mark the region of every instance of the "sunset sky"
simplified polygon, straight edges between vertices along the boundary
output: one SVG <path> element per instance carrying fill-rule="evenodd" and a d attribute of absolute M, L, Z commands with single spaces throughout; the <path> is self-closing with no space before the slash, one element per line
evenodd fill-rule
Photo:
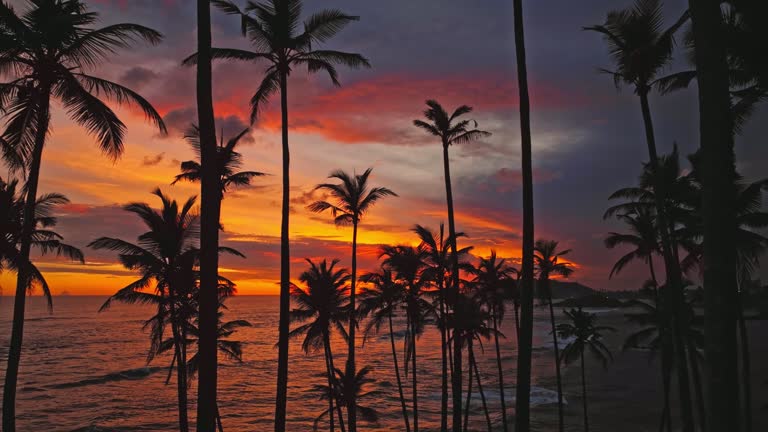
<path fill-rule="evenodd" d="M 291 228 L 293 276 L 304 268 L 303 258 L 339 258 L 349 266 L 351 229 L 335 228 L 329 215 L 313 215 L 304 207 L 315 198 L 310 190 L 334 169 L 360 172 L 373 166 L 372 184 L 390 187 L 401 197 L 384 199 L 364 220 L 359 235 L 360 270 L 375 269 L 379 244 L 416 243 L 410 229 L 416 223 L 436 229 L 446 216 L 440 144 L 411 125 L 422 114 L 425 99 L 435 98 L 450 110 L 463 103 L 475 107 L 472 117 L 494 136 L 480 142 L 450 148 L 458 229 L 469 234 L 462 244 L 475 246 L 474 255 L 487 256 L 493 248 L 503 257 L 517 258 L 520 254 L 521 211 L 518 110 L 511 1 L 501 0 L 392 0 L 388 1 L 306 0 L 305 11 L 336 7 L 360 17 L 326 47 L 364 54 L 374 67 L 360 72 L 340 68 L 342 87 L 334 89 L 327 76 L 294 72 L 289 83 L 292 202 Z M 646 154 L 638 100 L 628 87 L 617 93 L 611 78 L 596 72 L 597 67 L 611 67 L 604 43 L 598 35 L 580 30 L 582 26 L 603 22 L 607 10 L 632 4 L 627 0 L 553 0 L 526 2 L 526 33 L 532 98 L 536 236 L 560 241 L 578 267 L 573 279 L 597 289 L 637 289 L 646 273 L 639 263 L 610 281 L 607 274 L 620 251 L 609 251 L 602 245 L 606 232 L 623 228 L 602 218 L 610 192 L 634 183 Z M 142 229 L 135 216 L 120 209 L 126 203 L 140 201 L 156 206 L 160 203 L 150 192 L 157 186 L 180 201 L 196 193 L 197 185 L 169 185 L 181 162 L 194 156 L 180 132 L 196 119 L 194 69 L 180 67 L 181 60 L 195 50 L 195 2 L 184 0 L 93 0 L 89 3 L 102 14 L 103 24 L 132 21 L 164 32 L 165 41 L 158 47 L 140 46 L 121 53 L 92 73 L 127 85 L 148 98 L 165 118 L 171 134 L 163 138 L 136 112 L 121 109 L 121 117 L 129 128 L 124 156 L 115 163 L 101 155 L 92 137 L 68 120 L 57 104 L 43 161 L 41 190 L 65 193 L 73 203 L 61 209 L 59 229 L 69 243 L 82 247 L 100 235 L 134 241 Z M 242 251 L 248 259 L 224 258 L 221 271 L 237 283 L 241 294 L 275 294 L 279 277 L 280 164 L 279 113 L 273 103 L 242 146 L 246 169 L 273 174 L 254 181 L 253 187 L 228 194 L 224 201 L 222 243 Z M 55 294 L 108 294 L 127 284 L 135 276 L 119 267 L 112 252 L 86 250 L 86 266 L 46 257 L 37 260 Z M 264 64 L 219 63 L 214 66 L 214 97 L 218 128 L 227 138 L 247 127 L 250 97 L 261 79 Z M 660 152 L 668 152 L 676 141 L 684 155 L 694 150 L 698 142 L 696 88 L 673 95 L 651 99 Z M 738 166 L 748 179 L 758 179 L 768 162 L 767 125 L 752 120 L 737 141 Z M 236 18 L 213 11 L 215 47 L 246 47 Z M 665 10 L 668 20 L 676 19 L 686 6 L 685 0 L 666 1 Z M 3 275 L 4 294 L 12 293 L 13 280 Z"/>

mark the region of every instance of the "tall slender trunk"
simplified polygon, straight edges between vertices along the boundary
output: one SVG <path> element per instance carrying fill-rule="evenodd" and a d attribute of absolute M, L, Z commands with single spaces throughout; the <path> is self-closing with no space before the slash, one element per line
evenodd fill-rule
<path fill-rule="evenodd" d="M 330 342 L 327 332 L 324 336 L 324 345 L 326 370 L 328 385 L 328 400 L 329 406 L 328 410 L 329 418 L 329 428 L 330 432 L 335 432 L 334 415 L 334 402 L 333 404 L 334 396 L 334 371 L 331 365 L 331 353 L 329 352 Z"/>
<path fill-rule="evenodd" d="M 336 408 L 338 416 L 339 425 L 341 432 L 345 432 L 345 428 L 344 421 L 341 409 L 343 405 L 340 399 L 340 395 L 336 395 Z M 336 380 L 334 375 L 336 370 L 334 363 L 331 343 L 330 342 L 330 334 L 327 339 L 328 355 L 328 362 L 330 366 L 332 373 L 331 377 L 333 378 L 334 384 Z"/>
<path fill-rule="evenodd" d="M 290 256 L 289 243 L 290 179 L 289 173 L 290 161 L 288 138 L 287 75 L 287 71 L 283 69 L 280 73 L 281 106 L 282 128 L 282 212 L 281 216 L 280 285 L 279 327 L 278 350 L 278 363 L 277 386 L 275 416 L 275 432 L 281 432 L 285 431 L 287 396 L 288 374 L 289 321 L 290 305 Z"/>
<path fill-rule="evenodd" d="M 22 349 L 25 318 L 26 295 L 31 282 L 31 276 L 27 270 L 21 267 L 17 271 L 17 283 L 14 302 L 12 331 L 3 394 L 2 415 L 3 432 L 15 432 L 15 406 L 18 375 Z M 43 151 L 50 121 L 50 86 L 41 83 L 36 136 L 26 187 L 26 195 L 23 212 L 22 230 L 20 242 L 20 257 L 24 265 L 32 265 L 29 261 L 31 248 L 31 235 L 35 228 L 35 215 L 36 199 Z"/>
<path fill-rule="evenodd" d="M 662 415 L 661 423 L 662 427 L 665 425 L 667 431 L 672 432 L 670 395 L 672 368 L 672 352 L 671 342 L 667 340 L 662 340 L 662 358 L 661 363 L 662 383 L 664 394 L 664 409 Z M 668 338 L 668 335 L 663 335 L 662 338 Z"/>
<path fill-rule="evenodd" d="M 356 260 L 358 223 L 356 219 L 353 224 L 352 257 L 351 287 L 350 294 L 350 305 L 351 311 L 349 325 L 349 340 L 348 355 L 346 367 L 346 377 L 348 381 L 348 388 L 353 388 L 356 370 L 355 353 L 355 337 L 357 324 L 356 315 L 356 281 L 357 259 Z M 350 394 L 346 396 L 347 402 L 348 426 L 350 432 L 356 432 L 356 403 L 354 391 Z"/>
<path fill-rule="evenodd" d="M 185 374 L 186 363 L 183 362 L 181 345 L 185 343 L 179 331 L 179 319 L 175 305 L 175 295 L 172 294 L 170 301 L 170 310 L 172 334 L 173 338 L 175 355 L 177 359 L 177 391 L 178 405 L 179 427 L 180 432 L 189 432 L 187 390 L 187 384 Z"/>
<path fill-rule="evenodd" d="M 441 414 L 440 412 L 441 423 L 440 432 L 448 432 L 448 352 L 448 343 L 446 321 L 446 313 L 443 282 L 443 269 L 440 267 L 440 275 L 438 278 L 438 298 L 440 314 L 441 354 Z"/>
<path fill-rule="evenodd" d="M 412 319 L 411 328 L 411 355 L 412 377 L 412 387 L 413 409 L 413 418 L 414 432 L 419 432 L 418 400 L 417 382 L 416 347 L 416 336 L 417 336 L 415 319 Z"/>
<path fill-rule="evenodd" d="M 534 223 L 531 132 L 530 123 L 530 102 L 528 86 L 523 19 L 522 0 L 513 0 L 514 24 L 519 96 L 521 139 L 521 154 L 523 201 L 522 286 L 520 291 L 521 307 L 521 322 L 518 337 L 518 352 L 516 402 L 516 432 L 530 432 L 530 402 L 533 319 L 533 281 L 534 265 L 533 260 L 534 238 Z"/>
<path fill-rule="evenodd" d="M 704 276 L 706 356 L 709 426 L 712 431 L 737 430 L 740 411 L 738 400 L 738 374 L 735 325 L 736 319 L 736 260 L 734 239 L 731 230 L 726 228 L 735 226 L 733 181 L 735 176 L 735 164 L 733 126 L 726 47 L 726 39 L 723 34 L 720 1 L 689 0 L 694 43 L 699 49 L 695 50 L 699 95 L 700 145 L 702 152 L 702 202 L 704 250 L 703 258 Z"/>
<path fill-rule="evenodd" d="M 505 396 L 505 390 L 503 378 L 503 371 L 501 357 L 499 338 L 497 308 L 494 303 L 492 306 L 492 322 L 493 326 L 496 355 L 498 374 L 498 380 L 500 396 L 501 409 L 503 428 L 504 432 L 508 431 Z"/>
<path fill-rule="evenodd" d="M 224 432 L 224 430 L 220 412 L 217 403 L 216 412 L 216 420 L 218 428 L 218 432 Z"/>
<path fill-rule="evenodd" d="M 751 379 L 751 371 L 750 350 L 747 329 L 744 314 L 743 294 L 739 291 L 738 298 L 737 313 L 742 361 L 742 380 L 744 400 L 744 432 L 752 432 L 752 402 Z"/>
<path fill-rule="evenodd" d="M 217 166 L 217 149 L 212 91 L 211 38 L 210 0 L 197 0 L 197 9 L 198 58 L 196 87 L 201 153 L 201 206 L 200 245 L 199 356 L 197 426 L 197 432 L 214 432 L 216 428 L 217 384 L 217 356 L 218 292 L 218 257 L 219 205 L 220 183 Z"/>
<path fill-rule="evenodd" d="M 451 285 L 454 307 L 457 306 L 459 293 L 459 267 L 457 249 L 457 242 L 455 225 L 453 201 L 451 180 L 450 173 L 450 163 L 448 151 L 448 142 L 444 139 L 442 144 L 443 146 L 443 157 L 447 207 L 448 211 L 449 233 L 451 252 L 451 277 L 452 283 Z M 453 405 L 453 428 L 454 432 L 460 432 L 462 412 L 461 411 L 461 385 L 462 381 L 461 360 L 461 344 L 454 336 L 454 365 L 452 375 Z"/>
<path fill-rule="evenodd" d="M 589 432 L 588 409 L 587 391 L 586 384 L 585 369 L 584 352 L 582 351 L 580 355 L 581 369 L 582 390 L 583 408 L 584 424 L 584 428 L 585 432 Z"/>
<path fill-rule="evenodd" d="M 564 428 L 563 399 L 562 384 L 559 349 L 556 328 L 556 323 L 551 292 L 548 277 L 546 275 L 539 281 L 544 284 L 543 288 L 546 293 L 549 307 L 551 325 L 554 348 L 555 364 L 557 390 L 558 408 L 559 431 L 563 432 Z"/>
<path fill-rule="evenodd" d="M 688 340 L 688 354 L 691 367 L 692 376 L 696 398 L 697 408 L 699 415 L 699 430 L 702 432 L 706 432 L 706 412 L 704 395 L 698 361 L 696 348 L 690 338 Z"/>
<path fill-rule="evenodd" d="M 392 313 L 390 310 L 388 317 L 390 338 L 393 360 L 396 378 L 398 389 L 406 432 L 410 432 L 410 423 L 406 405 L 398 363 L 395 344 L 392 317 Z"/>
<path fill-rule="evenodd" d="M 470 407 L 472 392 L 472 382 L 473 384 L 472 375 L 472 366 L 471 361 L 472 360 L 468 359 L 468 376 L 469 378 L 467 384 L 467 397 L 465 403 L 465 408 L 463 431 L 468 432 L 469 431 L 468 427 L 470 415 Z"/>
<path fill-rule="evenodd" d="M 474 371 L 482 404 L 485 417 L 488 429 L 488 432 L 492 432 L 492 425 L 488 408 L 487 403 L 483 389 L 480 376 L 479 371 L 472 346 L 471 345 L 468 347 L 468 351 L 470 358 L 470 364 Z M 470 371 L 470 378 L 471 376 L 471 369 Z"/>
<path fill-rule="evenodd" d="M 655 202 L 657 214 L 657 229 L 661 238 L 662 254 L 664 259 L 666 280 L 665 289 L 665 299 L 666 323 L 670 326 L 675 347 L 674 351 L 677 360 L 681 418 L 684 432 L 693 432 L 694 426 L 686 353 L 686 347 L 684 331 L 684 325 L 679 318 L 684 299 L 683 295 L 682 276 L 679 262 L 674 251 L 669 230 L 671 226 L 664 203 L 662 180 L 658 174 L 659 169 L 654 129 L 648 101 L 648 94 L 649 88 L 645 86 L 638 89 L 645 130 L 651 170 L 653 174 L 653 185 Z"/>

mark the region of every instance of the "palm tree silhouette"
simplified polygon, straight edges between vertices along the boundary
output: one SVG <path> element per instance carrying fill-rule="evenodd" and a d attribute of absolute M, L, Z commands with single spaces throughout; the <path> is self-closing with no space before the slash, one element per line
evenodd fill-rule
<path fill-rule="evenodd" d="M 212 48 L 211 53 L 214 59 L 250 61 L 267 61 L 269 65 L 259 86 L 251 99 L 251 123 L 255 122 L 264 106 L 276 92 L 280 93 L 282 133 L 282 177 L 283 189 L 281 229 L 281 281 L 277 387 L 275 418 L 275 432 L 285 430 L 286 405 L 287 401 L 289 310 L 290 285 L 289 220 L 290 189 L 289 174 L 290 156 L 288 140 L 288 77 L 295 66 L 306 66 L 308 73 L 326 72 L 335 86 L 340 85 L 335 65 L 339 64 L 353 68 L 370 67 L 369 61 L 360 55 L 331 50 L 317 50 L 316 46 L 329 40 L 350 23 L 359 19 L 335 9 L 326 10 L 313 14 L 304 21 L 303 32 L 296 32 L 301 24 L 302 0 L 270 0 L 258 2 L 249 0 L 244 10 L 229 0 L 211 0 L 214 4 L 226 13 L 240 17 L 243 36 L 247 36 L 255 51 L 226 48 Z M 350 432 L 356 432 L 355 406 L 351 403 L 348 410 Z M 184 64 L 193 64 L 197 62 L 197 54 L 185 59 Z"/>
<path fill-rule="evenodd" d="M 249 171 L 239 171 L 243 163 L 241 154 L 235 150 L 245 135 L 250 131 L 246 129 L 224 143 L 223 132 L 217 147 L 217 169 L 219 176 L 220 201 L 230 188 L 245 187 L 249 186 L 253 178 L 267 175 L 261 172 Z M 180 163 L 181 173 L 175 176 L 172 185 L 182 181 L 195 183 L 201 181 L 202 167 L 198 161 L 191 160 Z M 199 160 L 201 155 L 200 128 L 193 124 L 187 131 L 184 136 L 192 148 Z"/>
<path fill-rule="evenodd" d="M 450 114 L 435 100 L 427 100 L 426 103 L 428 107 L 424 112 L 425 121 L 417 119 L 412 122 L 417 127 L 440 139 L 443 149 L 443 156 L 444 174 L 448 212 L 449 238 L 452 242 L 451 247 L 452 264 L 451 271 L 452 276 L 451 280 L 453 289 L 458 295 L 459 275 L 459 265 L 456 241 L 457 239 L 450 172 L 450 164 L 448 150 L 451 145 L 468 143 L 492 135 L 488 132 L 477 129 L 477 122 L 469 120 L 459 120 L 460 117 L 472 112 L 472 107 L 465 105 L 460 106 Z M 461 350 L 457 340 L 454 344 L 454 350 L 453 393 L 454 430 L 457 431 L 461 420 Z"/>
<path fill-rule="evenodd" d="M 612 268 L 608 278 L 610 278 L 622 271 L 632 261 L 639 260 L 648 265 L 651 279 L 655 290 L 658 285 L 658 281 L 653 262 L 653 256 L 660 253 L 653 209 L 641 206 L 633 206 L 636 207 L 629 212 L 615 215 L 617 219 L 625 223 L 629 229 L 629 233 L 623 233 L 611 232 L 605 239 L 606 248 L 612 249 L 621 246 L 631 246 L 631 250 L 619 258 Z"/>
<path fill-rule="evenodd" d="M 633 324 L 640 326 L 638 330 L 628 335 L 621 350 L 627 350 L 633 348 L 649 348 L 652 356 L 658 351 L 661 351 L 661 364 L 664 393 L 664 408 L 661 418 L 660 431 L 666 423 L 667 430 L 672 430 L 669 400 L 669 386 L 670 376 L 675 366 L 675 362 L 673 354 L 673 341 L 670 329 L 665 323 L 664 297 L 652 296 L 650 302 L 636 299 L 625 302 L 625 307 L 638 309 L 638 311 L 625 313 L 625 317 Z M 698 383 L 699 379 L 698 366 L 699 348 L 703 346 L 704 336 L 700 329 L 701 321 L 694 315 L 692 302 L 686 302 L 681 312 L 688 318 L 683 320 L 686 324 L 685 331 L 689 354 L 689 360 L 693 370 L 694 381 Z M 701 401 L 701 392 L 697 383 L 697 397 Z M 699 406 L 702 425 L 704 418 L 704 412 L 700 412 L 703 406 Z"/>
<path fill-rule="evenodd" d="M 482 348 L 482 339 L 489 340 L 492 335 L 498 336 L 499 332 L 491 328 L 487 324 L 491 319 L 490 313 L 482 308 L 482 303 L 477 296 L 460 293 L 456 299 L 454 310 L 449 319 L 449 326 L 453 329 L 452 338 L 457 339 L 462 346 L 467 348 L 468 358 L 468 376 L 469 374 L 464 420 L 464 430 L 469 430 L 468 426 L 472 391 L 472 380 L 473 370 L 478 388 L 489 432 L 493 429 L 482 384 L 474 353 L 474 343 L 478 342 Z"/>
<path fill-rule="evenodd" d="M 302 348 L 306 354 L 321 347 L 324 351 L 328 384 L 328 388 L 335 388 L 340 385 L 335 379 L 332 349 L 330 338 L 331 327 L 335 327 L 345 340 L 349 338 L 347 332 L 344 328 L 344 324 L 351 312 L 348 295 L 349 288 L 345 285 L 349 282 L 350 277 L 347 269 L 334 269 L 340 260 L 334 259 L 329 266 L 326 260 L 321 261 L 318 265 L 307 258 L 310 268 L 299 275 L 299 280 L 306 285 L 306 289 L 293 285 L 291 295 L 299 307 L 291 311 L 292 321 L 299 322 L 311 321 L 301 325 L 290 332 L 289 337 L 293 338 L 303 336 Z M 334 431 L 333 401 L 338 397 L 328 397 L 329 407 L 327 411 L 330 416 L 330 430 Z M 341 430 L 344 430 L 343 420 L 340 402 L 337 409 Z"/>
<path fill-rule="evenodd" d="M 25 199 L 23 192 L 18 192 L 18 180 L 12 179 L 7 182 L 0 178 L 0 234 L 0 271 L 9 270 L 16 272 L 23 271 L 29 275 L 30 280 L 28 284 L 29 290 L 38 285 L 47 301 L 49 311 L 52 311 L 53 304 L 50 289 L 44 277 L 37 267 L 29 260 L 24 258 L 19 251 L 23 222 Z M 59 206 L 70 202 L 63 194 L 51 193 L 38 197 L 35 205 L 34 226 L 31 237 L 31 246 L 36 248 L 44 255 L 52 253 L 58 256 L 63 255 L 74 261 L 84 263 L 84 256 L 78 248 L 62 242 L 63 237 L 53 230 L 58 221 L 53 215 L 53 210 Z"/>
<path fill-rule="evenodd" d="M 224 302 L 227 296 L 234 295 L 234 284 L 220 283 L 219 292 L 220 299 L 219 306 L 219 319 L 216 342 L 218 351 L 225 358 L 236 363 L 242 363 L 243 352 L 242 347 L 242 342 L 229 339 L 239 328 L 252 326 L 250 322 L 244 320 L 222 321 L 223 314 L 222 309 L 226 309 Z M 199 369 L 199 349 L 187 359 L 189 346 L 199 346 L 199 305 L 195 300 L 186 304 L 189 311 L 187 316 L 181 317 L 181 336 L 182 340 L 180 357 L 186 366 L 184 374 L 187 381 L 184 391 L 190 386 Z M 174 350 L 174 339 L 170 338 L 162 342 L 158 348 L 156 355 Z M 220 432 L 223 431 L 223 427 L 220 412 L 217 405 L 216 410 L 216 421 Z M 173 364 L 174 355 L 169 370 L 170 375 Z M 199 297 L 199 288 L 196 293 Z"/>
<path fill-rule="evenodd" d="M 499 337 L 499 329 L 506 310 L 506 301 L 510 298 L 512 293 L 508 292 L 509 282 L 513 281 L 512 275 L 518 271 L 508 266 L 505 259 L 498 259 L 495 250 L 491 250 L 490 258 L 481 258 L 475 271 L 475 278 L 473 282 L 477 285 L 482 301 L 489 310 L 490 320 L 492 324 L 492 332 L 494 339 L 498 377 L 499 390 L 502 415 L 503 430 L 508 431 L 506 411 L 505 391 Z"/>
<path fill-rule="evenodd" d="M 197 432 L 214 432 L 218 415 L 217 391 L 218 387 L 218 357 L 217 352 L 218 302 L 216 288 L 218 269 L 218 259 L 221 195 L 219 156 L 216 143 L 212 75 L 212 45 L 210 0 L 197 0 L 197 48 L 196 93 L 200 147 L 201 213 L 200 300 L 200 341 L 199 345 L 200 371 L 198 377 Z"/>
<path fill-rule="evenodd" d="M 341 170 L 333 171 L 328 178 L 342 181 L 338 184 L 323 183 L 316 186 L 312 191 L 321 191 L 327 193 L 332 201 L 322 200 L 316 201 L 306 207 L 311 211 L 317 213 L 321 213 L 328 210 L 334 219 L 334 223 L 338 226 L 353 226 L 352 244 L 352 265 L 350 295 L 350 310 L 355 311 L 356 307 L 357 246 L 357 236 L 359 223 L 364 215 L 381 199 L 388 196 L 396 196 L 398 195 L 386 187 L 372 187 L 367 183 L 373 168 L 368 168 L 362 175 L 351 175 Z M 356 371 L 355 352 L 355 335 L 358 324 L 356 320 L 355 314 L 350 314 L 348 356 L 345 376 L 354 377 L 352 371 Z M 355 394 L 350 394 L 349 398 L 354 398 Z"/>
<path fill-rule="evenodd" d="M 345 404 L 349 404 L 349 399 L 354 398 L 357 410 L 360 414 L 362 419 L 369 423 L 376 424 L 379 419 L 379 415 L 376 409 L 372 407 L 361 405 L 359 401 L 367 399 L 378 394 L 378 390 L 366 391 L 365 387 L 369 384 L 375 383 L 374 379 L 367 377 L 373 369 L 369 366 L 365 366 L 356 372 L 355 376 L 351 378 L 345 376 L 343 371 L 339 369 L 335 369 L 336 378 L 335 379 L 339 384 L 332 389 L 324 385 L 316 385 L 314 389 L 321 393 L 321 398 L 334 398 L 339 400 Z M 318 430 L 318 422 L 326 415 L 330 412 L 327 408 L 315 420 L 313 428 L 314 432 Z M 353 397 L 350 395 L 354 393 Z"/>
<path fill-rule="evenodd" d="M 736 248 L 736 263 L 738 274 L 736 291 L 738 299 L 737 307 L 737 319 L 739 327 L 739 339 L 741 343 L 742 380 L 745 414 L 745 428 L 750 429 L 752 421 L 751 406 L 750 351 L 744 318 L 741 283 L 751 279 L 751 275 L 759 265 L 759 257 L 768 247 L 768 239 L 758 231 L 768 224 L 768 213 L 762 212 L 762 194 L 768 183 L 768 178 L 748 183 L 736 172 L 732 187 L 735 224 L 732 233 Z M 689 254 L 682 260 L 684 270 L 698 269 L 700 275 L 704 273 L 703 261 L 704 247 L 702 240 L 703 236 L 702 203 L 701 197 L 703 189 L 701 174 L 701 158 L 698 153 L 688 157 L 693 168 L 686 177 L 690 179 L 694 191 L 695 197 L 686 218 L 684 227 L 680 229 L 678 236 L 685 239 L 685 248 Z"/>
<path fill-rule="evenodd" d="M 195 246 L 198 236 L 198 215 L 192 210 L 197 198 L 191 197 L 181 205 L 165 195 L 157 188 L 153 193 L 161 200 L 162 206 L 158 211 L 143 203 L 134 203 L 124 206 L 124 210 L 133 213 L 139 217 L 149 230 L 139 236 L 137 244 L 114 238 L 102 237 L 90 242 L 88 247 L 118 252 L 120 261 L 126 269 L 139 271 L 141 277 L 118 291 L 105 302 L 100 310 L 106 310 L 114 300 L 131 303 L 156 304 L 158 309 L 155 318 L 146 322 L 153 327 L 151 353 L 156 353 L 163 340 L 163 329 L 168 321 L 173 334 L 174 354 L 177 361 L 178 408 L 180 431 L 187 432 L 189 428 L 187 411 L 186 376 L 187 366 L 182 355 L 182 320 L 177 311 L 181 299 L 188 296 L 192 289 L 190 285 L 191 269 L 199 252 Z M 154 285 L 155 294 L 142 291 Z"/>
<path fill-rule="evenodd" d="M 403 306 L 406 312 L 406 319 L 407 327 L 405 341 L 406 360 L 405 369 L 406 377 L 409 369 L 408 360 L 411 360 L 413 415 L 413 432 L 418 432 L 419 428 L 417 380 L 417 362 L 416 339 L 423 333 L 428 315 L 432 314 L 433 308 L 424 298 L 424 289 L 428 284 L 428 280 L 422 276 L 426 266 L 425 261 L 427 254 L 421 247 L 402 246 L 386 246 L 382 247 L 380 256 L 385 258 L 381 264 L 391 270 L 395 275 L 397 281 L 402 284 L 405 290 L 403 301 Z"/>
<path fill-rule="evenodd" d="M 389 335 L 394 368 L 401 407 L 406 432 L 410 432 L 411 428 L 403 390 L 394 337 L 393 318 L 394 314 L 402 305 L 405 299 L 405 291 L 403 285 L 397 281 L 391 269 L 382 266 L 381 271 L 364 274 L 360 280 L 371 287 L 365 289 L 360 293 L 361 301 L 358 310 L 361 318 L 368 317 L 368 321 L 364 332 L 365 336 L 364 341 L 373 333 L 378 333 L 385 320 L 388 324 Z"/>
<path fill-rule="evenodd" d="M 445 236 L 444 226 L 441 222 L 438 234 L 420 225 L 416 225 L 413 229 L 421 241 L 420 248 L 425 251 L 427 268 L 423 271 L 423 277 L 436 283 L 438 291 L 439 328 L 441 335 L 441 430 L 448 430 L 447 418 L 448 414 L 448 368 L 453 369 L 452 360 L 449 356 L 448 334 L 449 330 L 446 323 L 448 298 L 445 293 L 445 287 L 451 285 L 449 280 L 450 274 L 449 270 L 451 259 L 449 247 L 452 243 L 452 239 Z M 472 247 L 466 247 L 456 251 L 460 259 L 471 251 Z M 464 237 L 465 233 L 456 233 L 456 237 Z"/>
<path fill-rule="evenodd" d="M 688 10 L 670 27 L 664 30 L 662 26 L 663 20 L 661 4 L 660 0 L 637 0 L 634 6 L 627 10 L 609 12 L 603 25 L 590 26 L 583 29 L 601 33 L 604 37 L 616 66 L 616 71 L 601 70 L 612 75 L 617 86 L 623 82 L 632 86 L 640 99 L 649 157 L 650 173 L 657 172 L 659 168 L 654 129 L 648 99 L 648 95 L 653 86 L 659 84 L 659 72 L 671 61 L 674 44 L 674 34 L 689 18 Z M 682 326 L 675 318 L 674 309 L 681 305 L 683 300 L 682 277 L 676 247 L 673 246 L 671 236 L 672 227 L 663 205 L 664 198 L 661 193 L 656 193 L 656 216 L 665 266 L 667 304 L 670 312 L 669 320 L 673 327 L 678 359 L 681 366 L 681 372 L 678 376 L 680 387 L 681 408 L 684 432 L 692 432 L 694 427 L 687 374 L 685 356 L 685 344 L 682 338 Z M 659 176 L 652 176 L 658 182 L 653 184 L 654 190 L 658 192 L 662 190 Z"/>
<path fill-rule="evenodd" d="M 559 361 L 559 348 L 557 338 L 556 326 L 550 281 L 551 276 L 569 277 L 574 271 L 573 266 L 569 263 L 560 259 L 572 251 L 570 249 L 558 251 L 558 241 L 540 239 L 536 241 L 534 249 L 534 260 L 538 274 L 538 282 L 539 294 L 542 299 L 547 302 L 549 308 L 555 358 L 556 379 L 557 385 L 559 429 L 560 431 L 564 430 L 562 384 Z"/>
<path fill-rule="evenodd" d="M 532 169 L 532 143 L 530 121 L 530 100 L 528 86 L 522 0 L 513 0 L 515 42 L 520 115 L 522 192 L 523 198 L 523 216 L 522 263 L 520 276 L 521 282 L 519 293 L 520 303 L 520 327 L 518 331 L 518 348 L 515 413 L 516 432 L 528 432 L 530 428 L 531 361 L 533 345 L 532 334 L 533 330 L 534 240 L 533 178 Z M 458 428 L 454 427 L 454 432 L 460 432 Z"/>
<path fill-rule="evenodd" d="M 597 315 L 583 311 L 581 307 L 563 312 L 571 322 L 558 324 L 557 331 L 563 339 L 573 338 L 573 341 L 569 342 L 564 349 L 560 361 L 567 365 L 580 359 L 581 370 L 582 394 L 585 432 L 589 432 L 588 411 L 588 403 L 586 385 L 584 353 L 588 350 L 591 354 L 603 363 L 604 367 L 613 359 L 609 349 L 602 343 L 602 332 L 615 330 L 614 328 L 596 325 Z"/>
<path fill-rule="evenodd" d="M 116 24 L 97 29 L 90 27 L 98 21 L 98 14 L 92 12 L 79 0 L 41 0 L 32 2 L 23 14 L 19 14 L 7 3 L 0 4 L 0 37 L 9 42 L 0 47 L 6 69 L 11 77 L 11 81 L 0 86 L 0 109 L 8 119 L 2 136 L 5 160 L 12 168 L 26 171 L 26 198 L 20 247 L 20 253 L 24 260 L 28 260 L 32 241 L 33 224 L 43 149 L 50 128 L 51 112 L 51 97 L 59 100 L 72 120 L 83 127 L 96 138 L 102 152 L 114 160 L 122 154 L 126 127 L 117 116 L 99 97 L 105 97 L 119 104 L 134 104 L 164 133 L 165 127 L 160 116 L 148 102 L 132 90 L 113 82 L 88 74 L 88 70 L 96 67 L 117 50 L 128 47 L 138 40 L 144 40 L 152 44 L 160 43 L 161 35 L 152 29 L 134 24 Z M 31 280 L 22 268 L 17 277 L 13 324 L 3 396 L 3 431 L 15 432 L 15 410 L 16 390 L 23 335 L 26 284 Z"/>

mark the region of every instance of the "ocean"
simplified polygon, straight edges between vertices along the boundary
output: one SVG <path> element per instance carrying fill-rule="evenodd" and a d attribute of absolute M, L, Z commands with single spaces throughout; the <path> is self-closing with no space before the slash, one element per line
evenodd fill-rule
<path fill-rule="evenodd" d="M 148 335 L 142 329 L 143 321 L 151 315 L 152 308 L 118 304 L 102 314 L 98 310 L 105 297 L 55 297 L 53 315 L 47 312 L 44 300 L 39 297 L 29 297 L 17 406 L 19 431 L 177 431 L 176 388 L 173 380 L 165 385 L 170 356 L 157 358 L 147 365 Z M 222 359 L 219 370 L 219 403 L 225 432 L 271 431 L 276 378 L 278 298 L 266 296 L 239 296 L 228 300 L 227 319 L 246 319 L 254 326 L 242 329 L 232 339 L 245 342 L 243 363 L 235 364 Z M 620 338 L 613 338 L 609 345 L 622 360 L 605 372 L 598 366 L 589 370 L 591 411 L 595 430 L 601 430 L 600 419 L 613 418 L 637 419 L 622 430 L 649 430 L 654 427 L 660 407 L 656 366 L 647 362 L 647 353 L 635 353 L 632 360 L 619 355 Z M 358 344 L 358 366 L 371 366 L 376 384 L 366 389 L 378 391 L 359 403 L 377 409 L 380 416 L 378 424 L 360 424 L 361 431 L 404 431 L 393 368 L 388 333 L 383 333 Z M 300 340 L 291 343 L 289 374 L 288 431 L 311 431 L 316 417 L 327 406 L 313 386 L 326 383 L 322 353 L 305 354 L 300 349 Z M 535 318 L 532 398 L 536 430 L 554 430 L 556 426 L 556 399 L 551 339 L 546 308 L 537 308 Z M 439 430 L 440 366 L 439 333 L 430 327 L 417 342 L 420 427 L 424 431 Z M 480 374 L 495 430 L 501 430 L 495 353 L 492 340 L 476 348 Z M 516 357 L 513 314 L 509 311 L 503 325 L 502 354 L 508 413 L 513 414 Z M 567 367 L 564 374 L 568 430 L 581 430 L 580 382 L 577 366 Z M 12 297 L 3 297 L 0 304 L 0 380 L 3 379 L 9 338 Z M 470 430 L 487 430 L 479 394 L 473 392 L 470 416 Z M 334 343 L 336 365 L 342 365 L 345 357 L 344 345 L 337 337 Z M 603 315 L 616 322 L 622 321 L 620 311 L 604 311 Z M 195 384 L 190 389 L 190 417 L 194 420 Z M 398 345 L 401 369 L 404 363 L 401 339 Z M 410 393 L 410 374 L 404 383 L 407 398 Z M 327 422 L 320 421 L 320 430 L 327 430 Z M 403 329 L 402 319 L 397 319 L 396 328 Z"/>

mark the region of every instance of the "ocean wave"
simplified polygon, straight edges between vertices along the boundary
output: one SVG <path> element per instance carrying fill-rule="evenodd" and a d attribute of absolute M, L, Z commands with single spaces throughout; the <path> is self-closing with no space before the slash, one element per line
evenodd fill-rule
<path fill-rule="evenodd" d="M 141 368 L 131 369 L 123 371 L 111 373 L 100 377 L 93 378 L 89 378 L 73 382 L 56 384 L 49 387 L 53 389 L 64 389 L 103 384 L 110 382 L 114 382 L 128 380 L 140 380 L 145 378 L 155 372 L 166 369 L 163 367 L 143 367 Z"/>

